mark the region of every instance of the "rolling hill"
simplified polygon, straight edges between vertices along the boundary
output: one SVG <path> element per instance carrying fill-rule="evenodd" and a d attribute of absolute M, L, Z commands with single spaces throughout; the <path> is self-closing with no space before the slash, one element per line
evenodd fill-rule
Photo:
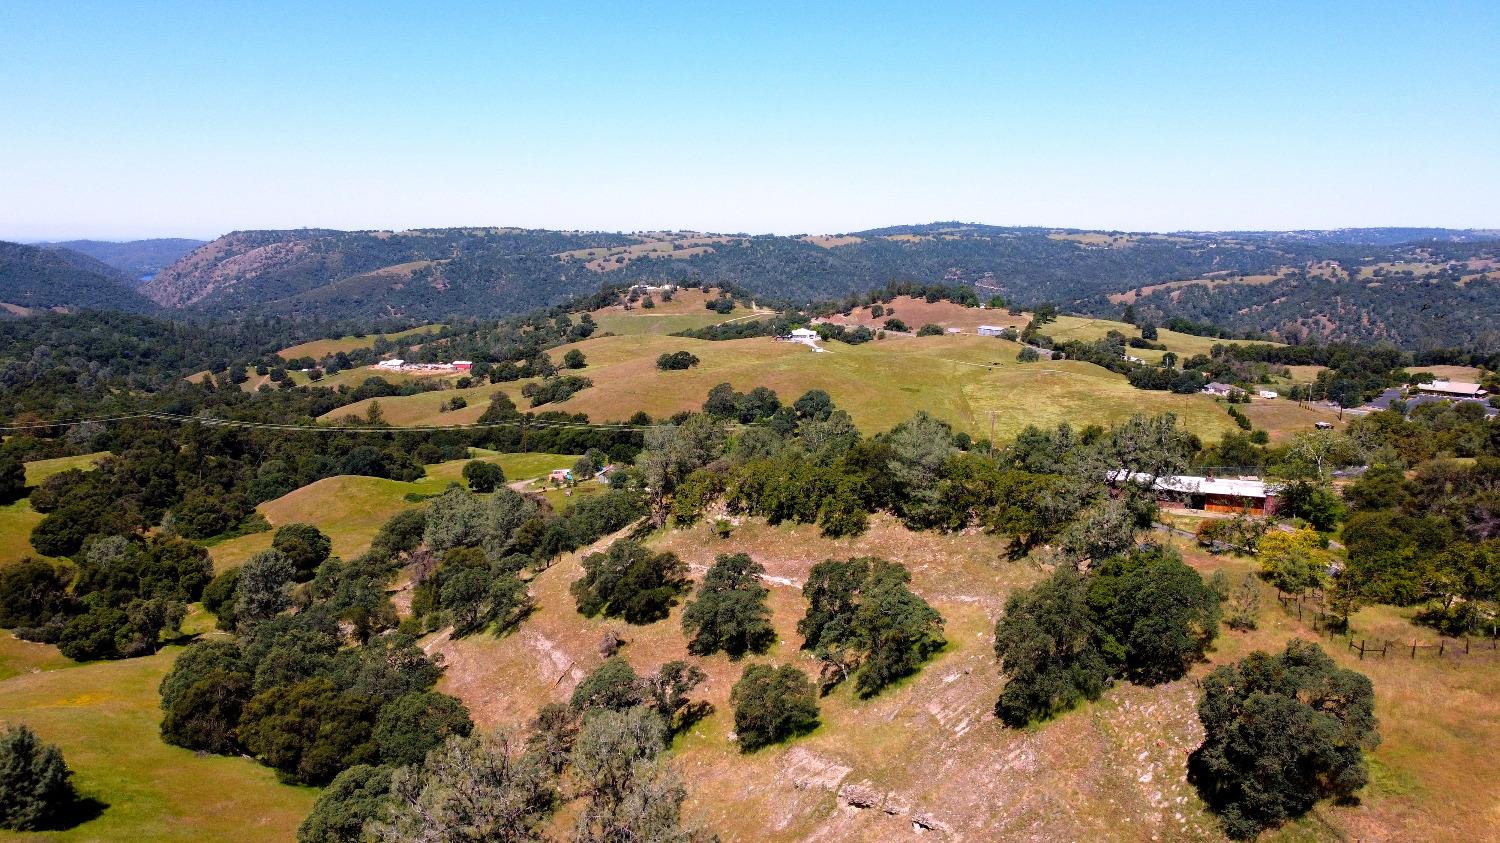
<path fill-rule="evenodd" d="M 11 315 L 28 315 L 33 312 L 51 309 L 105 309 L 142 313 L 154 311 L 157 306 L 134 290 L 131 276 L 84 254 L 61 248 L 45 248 L 0 241 L 0 306 Z"/>

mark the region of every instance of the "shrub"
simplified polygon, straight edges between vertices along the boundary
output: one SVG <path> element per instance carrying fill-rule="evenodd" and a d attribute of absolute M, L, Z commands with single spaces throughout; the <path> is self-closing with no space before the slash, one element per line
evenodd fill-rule
<path fill-rule="evenodd" d="M 21 461 L 7 454 L 0 456 L 0 505 L 11 503 L 25 496 L 26 492 L 25 466 Z"/>
<path fill-rule="evenodd" d="M 664 353 L 659 356 L 656 361 L 657 368 L 664 371 L 685 370 L 699 364 L 700 359 L 686 350 L 669 353 Z"/>
<path fill-rule="evenodd" d="M 1093 614 L 1108 637 L 1106 647 L 1122 660 L 1122 673 L 1136 683 L 1155 684 L 1181 678 L 1204 653 L 1217 634 L 1221 611 L 1219 597 L 1174 550 L 1160 550 L 1134 553 L 1102 561 L 1091 578 L 1088 599 Z"/>
<path fill-rule="evenodd" d="M 1086 699 L 1096 699 L 1103 691 L 1109 679 L 1109 664 L 1101 645 L 1102 636 L 1088 607 L 1088 581 L 1070 567 L 1060 567 L 1047 579 L 1030 588 L 1013 592 L 1006 602 L 1004 614 L 995 627 L 995 652 L 1007 679 L 996 707 L 997 716 L 1005 723 L 1015 728 L 1066 710 Z"/>
<path fill-rule="evenodd" d="M 363 839 L 363 829 L 368 822 L 384 818 L 388 806 L 392 771 L 389 767 L 359 764 L 340 772 L 320 795 L 312 810 L 298 828 L 297 843 L 346 843 Z"/>
<path fill-rule="evenodd" d="M 891 682 L 917 671 L 923 663 L 947 644 L 941 633 L 944 620 L 929 604 L 909 590 L 910 574 L 903 566 L 880 559 L 858 558 L 843 562 L 829 560 L 814 566 L 804 590 L 809 607 L 797 630 L 806 637 L 802 648 L 814 650 L 824 663 L 823 687 L 829 688 L 853 674 L 860 697 L 871 697 Z"/>
<path fill-rule="evenodd" d="M 887 331 L 902 332 L 909 332 L 909 328 L 905 322 L 898 318 L 893 317 L 885 320 L 883 324 L 883 330 Z"/>
<path fill-rule="evenodd" d="M 463 703 L 448 695 L 425 691 L 403 695 L 385 704 L 380 710 L 373 734 L 381 761 L 387 765 L 400 766 L 421 763 L 429 751 L 443 744 L 449 736 L 467 737 L 474 727 Z"/>
<path fill-rule="evenodd" d="M 328 679 L 316 678 L 292 684 L 273 687 L 253 698 L 245 708 L 238 731 L 240 739 L 248 751 L 276 770 L 282 780 L 291 783 L 320 785 L 328 782 L 342 769 L 353 764 L 368 763 L 375 759 L 377 751 L 372 735 L 378 704 L 373 698 L 341 691 Z"/>
<path fill-rule="evenodd" d="M 566 369 L 579 369 L 584 368 L 587 364 L 585 353 L 577 349 L 570 349 L 563 357 L 563 364 Z"/>
<path fill-rule="evenodd" d="M 805 673 L 790 665 L 784 665 L 778 668 L 763 664 L 748 665 L 731 692 L 737 740 L 742 752 L 749 752 L 812 731 L 818 724 L 818 707 L 815 688 Z"/>
<path fill-rule="evenodd" d="M 213 669 L 178 693 L 174 693 L 169 704 L 165 694 L 162 701 L 166 711 L 160 727 L 164 742 L 190 749 L 221 754 L 232 754 L 238 752 L 236 732 L 244 707 L 252 695 L 252 677 L 246 672 Z"/>
<path fill-rule="evenodd" d="M 574 690 L 570 703 L 575 712 L 598 708 L 621 711 L 641 704 L 645 698 L 641 680 L 629 663 L 619 656 L 611 656 L 583 680 Z"/>
<path fill-rule="evenodd" d="M 927 323 L 917 330 L 917 335 L 921 337 L 943 335 L 946 331 L 939 325 L 931 323 Z"/>
<path fill-rule="evenodd" d="M 49 563 L 30 558 L 0 568 L 0 627 L 11 629 L 26 627 L 39 627 L 66 611 L 71 603 L 67 590 L 68 581 L 59 570 Z"/>
<path fill-rule="evenodd" d="M 329 538 L 313 525 L 305 523 L 291 523 L 278 528 L 273 538 L 272 547 L 283 554 L 291 562 L 297 573 L 297 580 L 309 579 L 318 566 L 329 557 L 331 546 Z"/>

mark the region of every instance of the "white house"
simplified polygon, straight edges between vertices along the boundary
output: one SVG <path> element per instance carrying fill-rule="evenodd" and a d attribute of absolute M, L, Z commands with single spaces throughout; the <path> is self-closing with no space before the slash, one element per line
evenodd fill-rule
<path fill-rule="evenodd" d="M 387 359 L 381 361 L 376 364 L 377 368 L 392 370 L 400 370 L 405 363 L 404 359 Z"/>
<path fill-rule="evenodd" d="M 1001 326 L 985 325 L 980 325 L 977 330 L 977 333 L 982 336 L 1000 336 L 1005 329 Z"/>
<path fill-rule="evenodd" d="M 819 336 L 817 332 L 806 328 L 798 328 L 791 331 L 789 336 L 795 340 L 811 340 L 818 339 Z"/>
<path fill-rule="evenodd" d="M 1274 391 L 1261 389 L 1262 390 L 1257 390 L 1256 394 L 1258 398 L 1269 400 L 1275 399 L 1279 397 L 1279 393 Z"/>
<path fill-rule="evenodd" d="M 1210 382 L 1202 390 L 1203 393 L 1220 397 L 1227 397 L 1236 389 L 1232 385 L 1219 382 Z"/>

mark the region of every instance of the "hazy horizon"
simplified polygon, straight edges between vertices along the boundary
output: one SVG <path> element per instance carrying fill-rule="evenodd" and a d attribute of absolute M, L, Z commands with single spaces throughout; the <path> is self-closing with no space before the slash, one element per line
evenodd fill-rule
<path fill-rule="evenodd" d="M 788 234 L 850 231 L 928 220 L 1124 231 L 1338 229 L 1418 221 L 1421 227 L 1500 228 L 1500 166 L 1493 151 L 1500 113 L 1486 105 L 1500 88 L 1500 3 L 1451 2 L 1419 7 L 1343 3 L 1242 7 L 1178 3 L 1118 9 L 1083 3 L 1037 8 L 985 5 L 707 8 L 691 4 L 596 8 L 455 3 L 436 8 L 277 3 L 248 6 L 122 2 L 91 5 L 22 2 L 10 5 L 0 40 L 0 89 L 7 95 L 0 147 L 0 238 L 11 240 L 213 238 L 230 230 L 273 228 L 408 229 L 474 224 L 613 231 L 679 229 Z"/>
<path fill-rule="evenodd" d="M 893 222 L 861 229 L 784 232 L 716 231 L 702 228 L 660 229 L 551 229 L 546 230 L 579 231 L 615 234 L 636 234 L 660 231 L 689 231 L 710 234 L 749 236 L 835 235 L 902 226 L 928 225 L 951 222 L 962 225 L 994 225 L 998 227 L 1030 228 L 1064 231 L 1096 231 L 1135 234 L 1242 233 L 1285 233 L 1301 231 L 1332 231 L 1356 229 L 1444 229 L 1454 231 L 1500 232 L 1500 228 L 1476 226 L 1389 225 L 1353 226 L 1313 229 L 1207 229 L 1199 228 L 1146 230 L 1142 229 L 1085 228 L 1061 225 L 1056 226 L 1019 223 L 1002 225 L 973 220 L 929 220 L 906 222 Z M 251 229 L 235 229 L 205 236 L 161 234 L 136 237 L 63 236 L 10 240 L 27 245 L 53 245 L 79 241 L 122 243 L 162 239 L 183 239 L 210 242 L 233 231 Z M 415 226 L 411 228 L 391 228 L 339 229 L 329 226 L 309 226 L 293 228 L 271 228 L 259 230 L 286 230 L 313 229 L 351 231 L 399 231 L 442 228 L 524 228 L 519 226 L 474 224 L 461 224 L 453 226 Z"/>

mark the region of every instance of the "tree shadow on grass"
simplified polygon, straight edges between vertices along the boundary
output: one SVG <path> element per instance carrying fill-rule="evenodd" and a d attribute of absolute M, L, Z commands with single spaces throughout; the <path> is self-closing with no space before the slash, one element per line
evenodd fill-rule
<path fill-rule="evenodd" d="M 110 807 L 108 803 L 91 796 L 76 796 L 71 802 L 55 811 L 34 830 L 39 831 L 64 831 L 97 819 Z"/>

